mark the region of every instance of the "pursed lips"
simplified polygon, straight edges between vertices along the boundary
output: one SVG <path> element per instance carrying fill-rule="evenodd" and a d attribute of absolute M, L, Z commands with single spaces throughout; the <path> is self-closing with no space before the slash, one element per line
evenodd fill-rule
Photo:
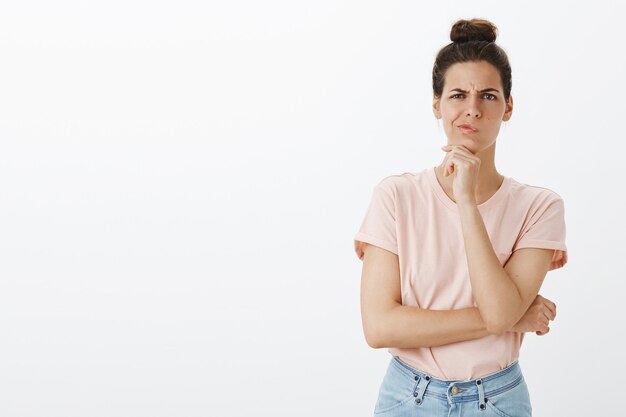
<path fill-rule="evenodd" d="M 477 129 L 475 128 L 471 125 L 466 124 L 463 124 L 458 126 L 458 127 L 462 132 L 467 133 L 472 133 L 477 132 Z"/>

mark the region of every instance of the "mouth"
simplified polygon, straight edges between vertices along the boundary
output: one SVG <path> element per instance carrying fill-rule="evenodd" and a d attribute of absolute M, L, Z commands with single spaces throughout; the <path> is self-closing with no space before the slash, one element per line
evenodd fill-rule
<path fill-rule="evenodd" d="M 458 126 L 462 133 L 467 134 L 469 134 L 477 132 L 478 130 L 471 125 L 467 124 L 463 124 Z"/>

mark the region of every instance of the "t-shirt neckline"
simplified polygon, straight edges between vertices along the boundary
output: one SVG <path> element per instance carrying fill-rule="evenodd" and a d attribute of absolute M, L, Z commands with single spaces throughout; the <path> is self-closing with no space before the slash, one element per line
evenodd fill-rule
<path fill-rule="evenodd" d="M 445 192 L 438 180 L 435 172 L 436 166 L 430 169 L 427 169 L 427 176 L 435 193 L 441 202 L 447 207 L 452 210 L 457 211 L 457 205 Z M 507 192 L 510 185 L 510 177 L 506 176 L 503 176 L 504 178 L 502 183 L 496 192 L 487 200 L 481 204 L 476 205 L 479 209 L 484 210 L 500 201 Z"/>

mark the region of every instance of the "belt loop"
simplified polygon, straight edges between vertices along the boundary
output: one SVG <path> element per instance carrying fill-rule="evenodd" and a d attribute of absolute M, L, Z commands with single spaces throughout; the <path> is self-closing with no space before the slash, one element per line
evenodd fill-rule
<path fill-rule="evenodd" d="M 479 408 L 481 411 L 486 409 L 486 407 L 485 403 L 486 403 L 483 386 L 482 381 L 481 379 L 476 379 L 476 384 L 478 389 L 479 397 Z"/>
<path fill-rule="evenodd" d="M 415 401 L 418 406 L 422 403 L 424 394 L 427 386 L 429 384 L 431 377 L 427 375 L 426 375 L 421 381 L 419 385 L 417 393 L 417 397 Z M 425 383 L 421 383 L 424 382 L 425 380 Z"/>

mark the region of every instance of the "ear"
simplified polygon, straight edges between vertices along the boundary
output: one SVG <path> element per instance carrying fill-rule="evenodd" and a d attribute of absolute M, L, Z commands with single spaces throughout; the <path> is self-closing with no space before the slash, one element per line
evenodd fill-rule
<path fill-rule="evenodd" d="M 433 96 L 433 113 L 437 119 L 441 119 L 440 101 L 440 97 Z"/>
<path fill-rule="evenodd" d="M 509 99 L 505 107 L 505 112 L 504 112 L 502 120 L 504 121 L 508 121 L 511 118 L 513 109 L 513 98 L 511 94 L 509 97 Z"/>

